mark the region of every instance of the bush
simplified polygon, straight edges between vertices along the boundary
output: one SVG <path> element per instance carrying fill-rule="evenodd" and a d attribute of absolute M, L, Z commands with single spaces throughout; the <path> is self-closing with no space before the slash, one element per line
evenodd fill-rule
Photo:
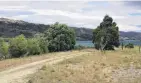
<path fill-rule="evenodd" d="M 79 45 L 77 46 L 75 46 L 74 49 L 77 50 L 81 50 L 87 48 L 85 46 Z"/>
<path fill-rule="evenodd" d="M 44 36 L 44 34 L 36 34 L 34 38 L 35 38 L 39 41 L 39 45 L 42 53 L 47 53 L 48 51 L 48 42 Z"/>
<path fill-rule="evenodd" d="M 5 38 L 0 38 L 0 59 L 8 58 L 9 56 L 14 57 L 19 57 L 27 55 L 35 55 L 43 53 L 47 53 L 48 51 L 48 43 L 45 37 L 44 38 L 44 34 L 36 34 L 35 37 L 27 39 L 26 39 L 24 35 L 20 35 L 14 38 L 7 38 L 8 40 L 8 42 L 4 42 L 7 41 L 3 39 Z"/>
<path fill-rule="evenodd" d="M 40 45 L 38 39 L 32 38 L 30 39 L 28 39 L 28 49 L 29 55 L 35 55 L 43 53 L 41 51 Z"/>
<path fill-rule="evenodd" d="M 35 38 L 32 38 L 28 39 L 28 50 L 30 55 L 37 55 L 43 53 L 47 53 L 48 51 L 48 43 L 44 36 L 44 34 L 37 34 L 33 37 Z"/>
<path fill-rule="evenodd" d="M 27 52 L 27 43 L 28 45 L 27 40 L 24 35 L 19 35 L 21 36 L 18 36 L 14 38 L 11 39 L 9 43 L 10 43 L 9 50 L 10 53 L 12 57 L 20 57 L 26 54 Z"/>
<path fill-rule="evenodd" d="M 1 40 L 0 43 L 0 50 L 1 56 L 0 57 L 1 59 L 5 59 L 9 57 L 8 54 L 9 56 L 9 44 L 3 40 Z"/>
<path fill-rule="evenodd" d="M 125 48 L 134 48 L 134 45 L 131 43 L 127 43 L 129 44 L 125 45 Z"/>

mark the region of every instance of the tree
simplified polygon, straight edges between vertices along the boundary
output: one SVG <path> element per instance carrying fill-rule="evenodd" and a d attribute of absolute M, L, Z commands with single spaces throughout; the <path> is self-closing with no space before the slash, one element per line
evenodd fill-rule
<path fill-rule="evenodd" d="M 64 24 L 59 24 L 57 21 L 56 23 L 50 26 L 50 27 L 45 33 L 46 40 L 48 40 L 48 44 L 49 42 L 48 47 L 49 51 L 53 52 L 54 51 L 61 51 L 70 50 L 74 48 L 75 42 L 75 33 L 73 29 L 68 28 L 68 26 Z"/>
<path fill-rule="evenodd" d="M 12 56 L 13 57 L 20 57 L 26 54 L 27 52 L 27 44 L 28 46 L 27 40 L 24 35 L 20 35 L 16 37 L 11 39 L 9 43 L 10 44 L 9 49 L 10 53 Z"/>
<path fill-rule="evenodd" d="M 117 47 L 120 45 L 119 40 L 119 32 L 117 24 L 114 22 L 113 21 L 112 17 L 110 17 L 107 15 L 106 15 L 103 20 L 103 22 L 101 22 L 99 26 L 95 29 L 94 28 L 93 35 L 93 43 L 95 44 L 95 48 L 99 50 L 114 50 L 114 46 Z"/>

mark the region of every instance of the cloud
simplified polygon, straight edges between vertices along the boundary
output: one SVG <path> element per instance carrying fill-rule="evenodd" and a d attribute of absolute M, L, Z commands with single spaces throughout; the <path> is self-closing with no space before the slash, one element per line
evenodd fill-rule
<path fill-rule="evenodd" d="M 141 28 L 136 26 L 131 26 L 134 25 L 140 25 L 141 19 L 141 10 L 139 4 L 140 2 L 119 2 L 111 1 L 113 2 L 107 1 L 102 2 L 100 1 L 20 1 L 22 2 L 18 1 L 6 1 L 0 3 L 0 16 L 5 17 L 13 18 L 15 19 L 38 23 L 51 24 L 57 21 L 61 23 L 65 23 L 69 25 L 70 26 L 82 27 L 91 28 L 95 28 L 99 25 L 103 18 L 106 14 L 110 15 L 119 26 L 119 29 L 122 31 L 137 31 L 141 32 Z"/>
<path fill-rule="evenodd" d="M 124 1 L 124 4 L 128 6 L 136 7 L 140 8 L 141 6 L 141 1 Z"/>

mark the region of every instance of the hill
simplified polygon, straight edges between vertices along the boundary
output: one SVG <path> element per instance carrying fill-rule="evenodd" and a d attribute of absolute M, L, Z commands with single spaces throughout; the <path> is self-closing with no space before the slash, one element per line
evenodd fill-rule
<path fill-rule="evenodd" d="M 132 32 L 134 31 L 130 32 L 126 32 L 120 31 L 120 37 L 126 39 L 141 40 L 141 33 L 139 32 Z"/>
<path fill-rule="evenodd" d="M 14 37 L 18 35 L 23 34 L 27 37 L 31 37 L 35 34 L 37 33 L 41 33 L 48 29 L 49 27 L 49 25 L 42 24 L 38 24 L 26 22 L 21 20 L 16 20 L 4 18 L 0 18 L 0 36 L 3 37 Z M 69 28 L 73 28 L 75 30 L 76 34 L 77 40 L 92 40 L 92 31 L 94 30 L 86 28 L 71 27 Z M 120 31 L 120 38 L 127 39 L 141 39 L 141 33 L 137 32 L 124 32 Z"/>
<path fill-rule="evenodd" d="M 50 25 L 38 24 L 30 23 L 23 21 L 19 20 L 15 20 L 4 18 L 0 18 L 0 36 L 5 37 L 12 37 L 16 36 L 20 34 L 24 34 L 26 37 L 30 37 L 37 33 L 42 32 L 48 28 L 49 26 Z"/>

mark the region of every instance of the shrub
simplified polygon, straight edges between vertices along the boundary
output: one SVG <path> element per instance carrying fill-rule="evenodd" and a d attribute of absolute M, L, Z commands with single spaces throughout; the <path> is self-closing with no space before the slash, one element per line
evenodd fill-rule
<path fill-rule="evenodd" d="M 48 42 L 44 36 L 44 34 L 36 34 L 34 38 L 35 38 L 39 41 L 39 45 L 42 53 L 47 53 L 48 51 Z"/>
<path fill-rule="evenodd" d="M 131 43 L 127 43 L 129 44 L 125 45 L 125 48 L 134 48 L 134 45 Z"/>
<path fill-rule="evenodd" d="M 42 53 L 40 47 L 40 45 L 38 39 L 32 38 L 30 39 L 28 39 L 28 51 L 30 55 L 34 55 L 41 54 Z"/>
<path fill-rule="evenodd" d="M 0 56 L 1 60 L 3 57 L 5 59 L 9 57 L 8 55 L 9 53 L 9 44 L 3 40 L 1 40 L 0 43 L 0 48 L 1 58 Z"/>
<path fill-rule="evenodd" d="M 27 52 L 27 40 L 24 35 L 20 35 L 16 37 L 11 39 L 9 43 L 10 43 L 9 50 L 10 53 L 12 57 L 20 57 L 26 54 Z"/>
<path fill-rule="evenodd" d="M 76 46 L 75 45 L 74 49 L 77 50 L 85 49 L 87 47 L 80 45 Z"/>

